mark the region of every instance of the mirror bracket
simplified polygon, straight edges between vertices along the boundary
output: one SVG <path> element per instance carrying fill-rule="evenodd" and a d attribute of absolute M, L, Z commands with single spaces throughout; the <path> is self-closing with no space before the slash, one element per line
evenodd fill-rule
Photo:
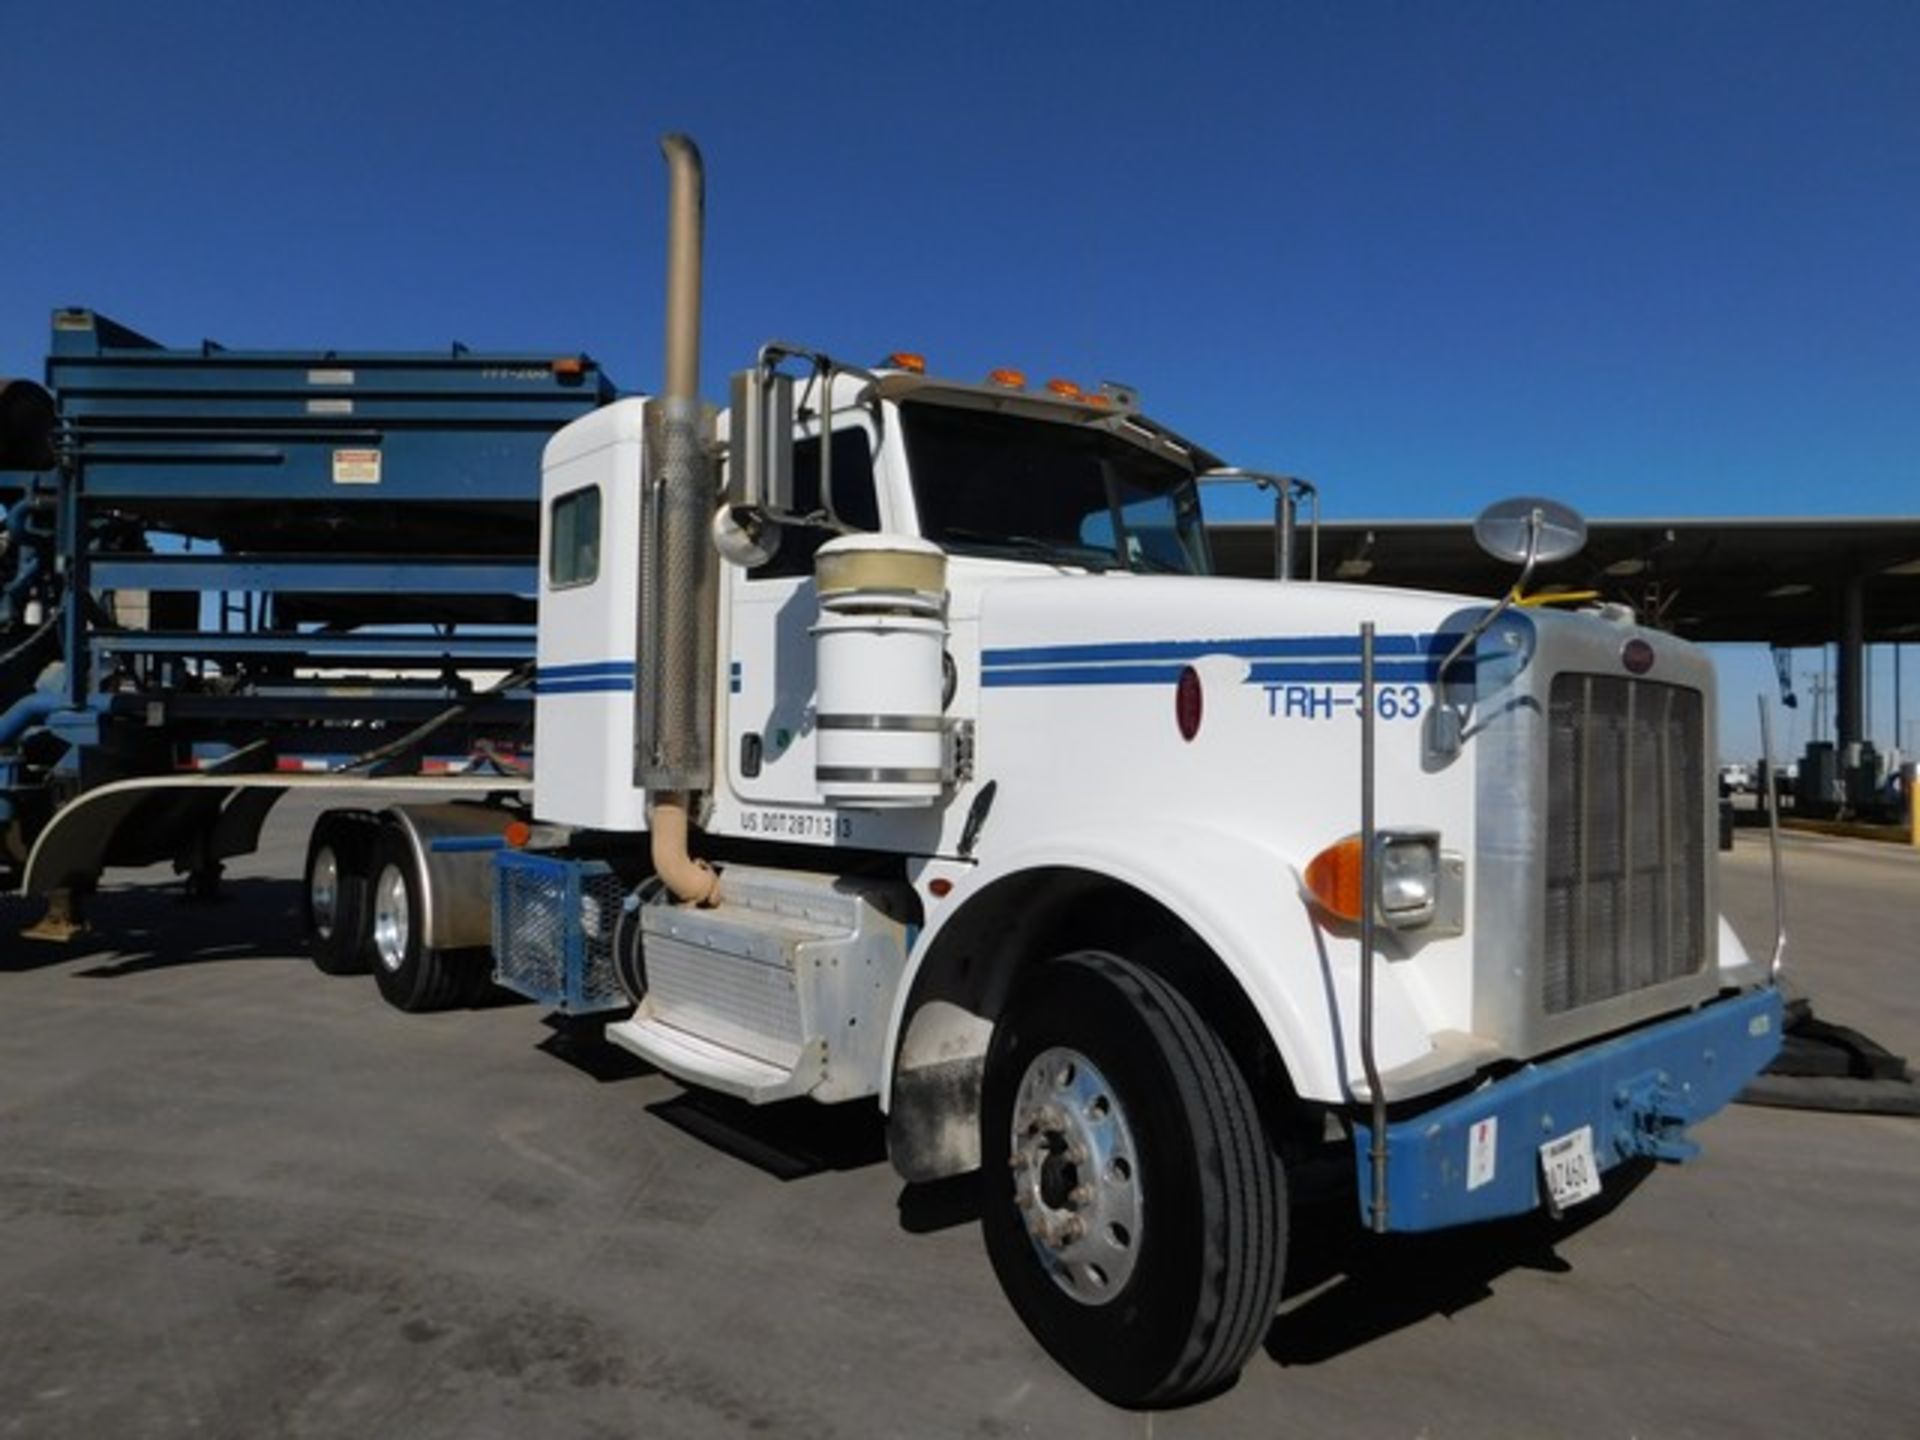
<path fill-rule="evenodd" d="M 1429 726 L 1429 745 L 1437 757 L 1445 760 L 1458 752 L 1473 703 L 1455 704 L 1446 691 L 1448 672 L 1521 597 L 1537 566 L 1570 558 L 1584 548 L 1587 526 L 1577 511 L 1559 502 L 1535 497 L 1517 497 L 1488 506 L 1473 522 L 1474 540 L 1493 558 L 1522 566 L 1516 580 L 1450 650 L 1435 671 L 1435 721 L 1443 711 L 1447 721 Z"/>

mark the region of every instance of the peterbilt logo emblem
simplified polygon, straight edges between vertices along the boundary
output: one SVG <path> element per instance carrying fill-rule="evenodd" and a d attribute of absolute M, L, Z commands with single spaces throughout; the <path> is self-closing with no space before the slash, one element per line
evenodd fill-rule
<path fill-rule="evenodd" d="M 1627 641 L 1621 652 L 1621 659 L 1626 671 L 1637 676 L 1646 674 L 1654 665 L 1656 656 L 1652 645 L 1643 639 L 1637 638 Z"/>

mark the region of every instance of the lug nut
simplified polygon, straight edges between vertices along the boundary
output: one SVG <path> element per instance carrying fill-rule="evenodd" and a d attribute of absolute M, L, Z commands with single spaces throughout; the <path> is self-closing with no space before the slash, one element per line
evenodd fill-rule
<path fill-rule="evenodd" d="M 1091 1186 L 1083 1184 L 1077 1186 L 1069 1193 L 1068 1200 L 1069 1204 L 1075 1207 L 1084 1207 L 1090 1205 L 1095 1197 Z"/>

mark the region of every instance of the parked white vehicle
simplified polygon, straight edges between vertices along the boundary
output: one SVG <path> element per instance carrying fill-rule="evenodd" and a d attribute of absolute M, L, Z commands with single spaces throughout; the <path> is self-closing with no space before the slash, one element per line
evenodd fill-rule
<path fill-rule="evenodd" d="M 1127 392 L 930 379 L 909 357 L 867 370 L 795 346 L 769 345 L 717 418 L 696 397 L 700 170 L 690 143 L 669 140 L 675 190 L 666 387 L 588 414 L 553 438 L 545 460 L 534 789 L 530 821 L 436 850 L 438 865 L 492 860 L 496 978 L 562 1009 L 624 1011 L 609 1036 L 680 1080 L 752 1101 L 878 1099 L 899 1173 L 917 1182 L 977 1171 L 987 1252 L 1016 1311 L 1063 1366 L 1114 1402 L 1165 1404 L 1227 1384 L 1271 1322 L 1285 1265 L 1288 1163 L 1332 1139 L 1352 1148 L 1364 1220 L 1377 1230 L 1429 1229 L 1590 1199 L 1623 1158 L 1688 1154 L 1684 1127 L 1723 1105 L 1776 1052 L 1779 997 L 1717 915 L 1713 672 L 1701 651 L 1627 620 L 1348 585 L 1212 578 L 1197 485 L 1218 459 L 1139 412 Z M 425 862 L 382 870 L 370 943 L 399 996 L 439 997 Z M 1489 514 L 1483 538 L 1525 573 L 1579 540 L 1577 516 L 1530 500 Z"/>

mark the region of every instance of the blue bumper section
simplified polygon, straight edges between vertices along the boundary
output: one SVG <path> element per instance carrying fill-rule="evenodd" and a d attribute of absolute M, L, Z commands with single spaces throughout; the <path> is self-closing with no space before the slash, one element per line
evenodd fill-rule
<path fill-rule="evenodd" d="M 1708 1005 L 1518 1072 L 1422 1114 L 1388 1126 L 1388 1228 L 1395 1231 L 1433 1230 L 1532 1211 L 1545 1199 L 1539 1154 L 1542 1143 L 1591 1125 L 1594 1157 L 1602 1172 L 1635 1155 L 1679 1161 L 1697 1150 L 1684 1135 L 1686 1127 L 1720 1110 L 1777 1055 L 1781 1045 L 1782 1003 L 1778 990 L 1762 989 Z M 1354 1133 L 1363 1223 L 1369 1207 L 1371 1130 L 1361 1122 Z"/>

